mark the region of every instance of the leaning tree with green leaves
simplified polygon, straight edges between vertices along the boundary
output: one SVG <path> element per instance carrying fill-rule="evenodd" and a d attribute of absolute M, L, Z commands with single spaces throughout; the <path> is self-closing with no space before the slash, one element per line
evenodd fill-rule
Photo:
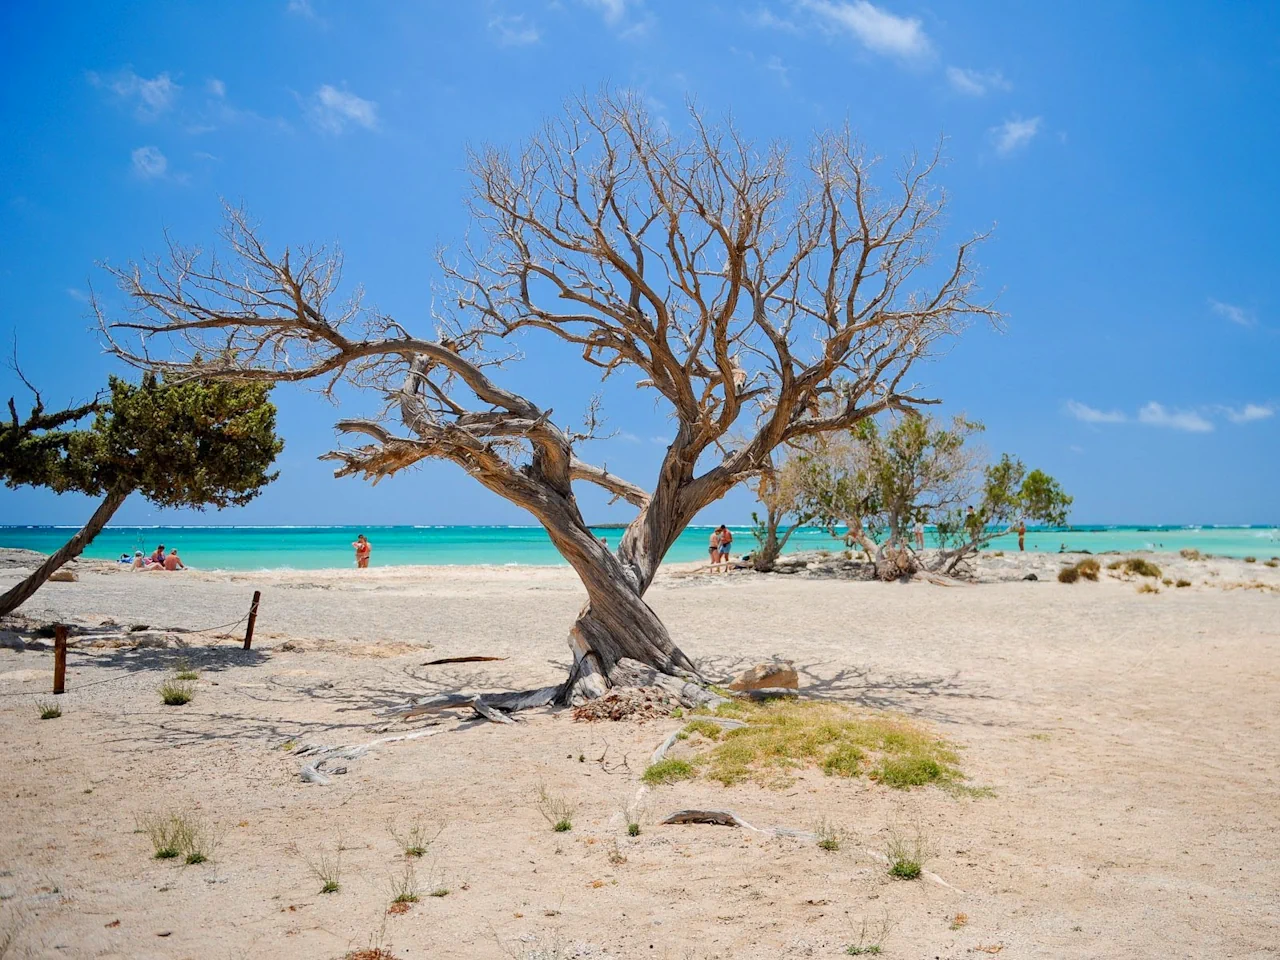
<path fill-rule="evenodd" d="M 136 384 L 111 376 L 107 395 L 86 404 L 54 412 L 47 411 L 38 392 L 29 416 L 20 419 L 14 399 L 9 400 L 10 421 L 0 423 L 0 475 L 9 487 L 42 486 L 57 493 L 76 492 L 103 498 L 86 524 L 29 575 L 0 598 L 0 615 L 11 612 L 32 596 L 54 571 L 83 552 L 132 493 L 138 492 L 158 507 L 224 508 L 249 503 L 277 474 L 268 470 L 284 444 L 275 434 L 275 407 L 269 402 L 269 385 L 193 380 L 167 383 L 148 373 Z"/>

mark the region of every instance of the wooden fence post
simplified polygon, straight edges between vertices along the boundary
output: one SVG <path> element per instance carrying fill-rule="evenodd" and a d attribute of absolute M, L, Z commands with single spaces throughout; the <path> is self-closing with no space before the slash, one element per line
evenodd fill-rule
<path fill-rule="evenodd" d="M 65 693 L 65 686 L 67 644 L 67 627 L 63 624 L 55 624 L 54 664 L 53 694 L 57 695 Z"/>
<path fill-rule="evenodd" d="M 244 650 L 250 650 L 255 627 L 261 593 L 260 591 L 255 591 L 253 597 L 247 623 L 246 632 L 243 647 Z"/>

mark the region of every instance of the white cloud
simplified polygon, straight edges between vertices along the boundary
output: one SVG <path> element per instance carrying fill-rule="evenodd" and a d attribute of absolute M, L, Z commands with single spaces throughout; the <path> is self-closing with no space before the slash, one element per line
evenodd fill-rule
<path fill-rule="evenodd" d="M 1008 91 L 1013 87 L 998 70 L 979 71 L 972 69 L 949 66 L 946 71 L 947 80 L 955 90 L 965 95 L 978 97 L 994 90 Z"/>
<path fill-rule="evenodd" d="M 626 16 L 629 6 L 639 6 L 640 4 L 634 0 L 580 0 L 587 6 L 598 10 L 608 24 L 613 25 L 618 24 Z"/>
<path fill-rule="evenodd" d="M 629 443 L 641 443 L 641 438 L 637 435 L 628 431 L 619 431 L 615 436 L 619 439 Z"/>
<path fill-rule="evenodd" d="M 131 155 L 133 168 L 136 174 L 145 179 L 153 179 L 165 176 L 168 169 L 168 161 L 164 154 L 157 148 L 153 146 L 143 146 L 132 151 Z"/>
<path fill-rule="evenodd" d="M 1143 424 L 1191 432 L 1209 432 L 1214 429 L 1213 424 L 1199 413 L 1192 411 L 1171 411 L 1158 402 L 1151 401 L 1138 411 L 1138 421 Z"/>
<path fill-rule="evenodd" d="M 289 13 L 313 19 L 317 16 L 313 6 L 311 0 L 288 0 L 287 9 Z"/>
<path fill-rule="evenodd" d="M 765 64 L 765 68 L 776 76 L 783 86 L 790 86 L 788 69 L 779 56 L 773 55 L 768 58 Z"/>
<path fill-rule="evenodd" d="M 66 288 L 66 294 L 72 299 L 82 303 L 88 303 L 90 299 L 89 294 L 85 291 L 78 288 Z"/>
<path fill-rule="evenodd" d="M 1223 302 L 1210 298 L 1209 304 L 1213 313 L 1241 326 L 1250 327 L 1256 323 L 1256 318 L 1253 313 L 1241 307 Z"/>
<path fill-rule="evenodd" d="M 326 84 L 320 87 L 314 96 L 310 111 L 313 122 L 322 130 L 336 134 L 343 133 L 351 124 L 368 129 L 375 129 L 378 123 L 376 103 Z"/>
<path fill-rule="evenodd" d="M 798 27 L 793 21 L 780 17 L 764 6 L 746 15 L 747 22 L 754 26 L 764 29 L 773 29 L 791 33 L 798 32 Z"/>
<path fill-rule="evenodd" d="M 650 437 L 650 442 L 656 445 L 667 446 L 672 443 L 672 439 L 670 436 L 656 435 Z"/>
<path fill-rule="evenodd" d="M 1083 422 L 1096 424 L 1101 423 L 1121 423 L 1126 421 L 1127 417 L 1119 411 L 1103 411 L 1073 400 L 1068 400 L 1066 404 L 1067 411 L 1074 417 Z"/>
<path fill-rule="evenodd" d="M 501 15 L 491 18 L 488 24 L 489 29 L 494 33 L 499 43 L 505 46 L 519 46 L 537 43 L 540 39 L 540 32 L 534 24 L 527 22 L 523 15 L 515 15 L 511 16 Z"/>
<path fill-rule="evenodd" d="M 1276 411 L 1274 406 L 1249 403 L 1242 408 L 1236 409 L 1225 407 L 1221 409 L 1227 419 L 1234 423 L 1247 423 L 1267 419 L 1275 415 Z"/>
<path fill-rule="evenodd" d="M 865 47 L 873 52 L 905 59 L 919 59 L 930 54 L 931 46 L 920 19 L 897 16 L 864 0 L 845 2 L 841 0 L 801 0 L 802 5 L 822 19 L 828 26 L 851 34 Z"/>
<path fill-rule="evenodd" d="M 1038 116 L 1027 120 L 1019 119 L 1011 119 L 1000 125 L 991 129 L 991 133 L 994 139 L 996 151 L 1002 156 L 1007 156 L 1026 146 L 1038 133 L 1043 119 Z"/>
<path fill-rule="evenodd" d="M 142 120 L 153 120 L 172 108 L 182 88 L 165 72 L 149 79 L 140 76 L 127 66 L 109 79 L 92 72 L 87 75 L 93 85 L 107 88 L 119 98 L 134 105 L 136 116 Z"/>
<path fill-rule="evenodd" d="M 224 82 L 217 78 L 210 78 L 206 83 L 206 90 L 212 96 L 220 99 L 225 97 L 226 93 L 226 87 Z"/>

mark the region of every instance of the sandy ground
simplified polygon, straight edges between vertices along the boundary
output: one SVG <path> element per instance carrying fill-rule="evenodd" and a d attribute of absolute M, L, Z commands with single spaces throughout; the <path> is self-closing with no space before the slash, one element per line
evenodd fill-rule
<path fill-rule="evenodd" d="M 451 720 L 434 727 L 379 722 L 374 710 L 434 691 L 518 689 L 561 680 L 566 668 L 565 633 L 583 598 L 567 569 L 444 568 L 247 575 L 82 573 L 79 583 L 49 584 L 22 611 L 33 618 L 197 629 L 243 617 L 252 590 L 264 591 L 254 650 L 209 634 L 138 632 L 165 647 L 73 644 L 62 718 L 39 722 L 35 702 L 50 698 L 51 653 L 0 649 L 0 750 L 4 799 L 0 851 L 0 932 L 17 931 L 7 957 L 186 958 L 333 958 L 379 938 L 396 957 L 772 958 L 843 955 L 866 923 L 888 957 L 1275 957 L 1280 932 L 1280 570 L 1230 561 L 1156 557 L 1168 576 L 1194 585 L 1140 595 L 1135 582 L 1053 583 L 1058 557 L 990 558 L 983 576 L 1010 581 L 957 587 L 742 575 L 716 579 L 665 573 L 649 596 L 684 649 L 713 677 L 773 657 L 795 660 L 806 693 L 914 716 L 959 746 L 970 785 L 990 787 L 995 796 L 959 796 L 933 787 L 906 792 L 809 771 L 784 790 L 689 781 L 649 791 L 641 836 L 626 837 L 619 810 L 635 793 L 648 754 L 679 722 L 576 724 L 566 712 L 536 711 L 515 727 Z M 134 821 L 152 811 L 192 810 L 224 831 L 214 862 L 196 867 L 156 861 Z M 724 827 L 657 825 L 668 812 L 689 806 L 730 807 L 751 823 L 809 829 L 824 816 L 846 832 L 840 851 Z M 419 729 L 432 735 L 381 745 L 326 787 L 304 784 L 287 742 L 345 744 Z M 404 829 L 420 815 L 444 829 L 415 872 L 423 899 L 403 914 L 385 914 L 405 862 L 387 825 Z M 927 867 L 947 883 L 891 880 L 875 856 L 891 833 L 920 827 L 935 852 Z M 164 708 L 155 687 L 181 659 L 201 673 L 193 703 Z M 532 804 L 539 783 L 577 805 L 572 832 L 553 834 Z M 326 896 L 306 863 L 341 845 L 341 891 Z M 508 657 L 502 662 L 426 667 L 424 660 L 478 654 Z M 0 571 L 0 588 L 17 579 L 17 568 Z M 1036 568 L 1040 582 L 1014 579 Z"/>

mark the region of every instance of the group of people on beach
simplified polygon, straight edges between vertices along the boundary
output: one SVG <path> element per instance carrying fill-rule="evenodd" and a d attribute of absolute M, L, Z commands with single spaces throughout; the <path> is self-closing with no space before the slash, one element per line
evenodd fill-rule
<path fill-rule="evenodd" d="M 119 559 L 119 563 L 128 565 L 134 570 L 156 571 L 160 570 L 172 572 L 186 569 L 179 556 L 176 548 L 171 548 L 168 554 L 165 553 L 165 544 L 159 544 L 154 552 L 148 556 L 140 550 L 136 551 L 132 558 L 127 553 L 123 553 Z"/>
<path fill-rule="evenodd" d="M 722 524 L 711 532 L 709 544 L 710 567 L 714 571 L 721 563 L 725 571 L 729 570 L 731 545 L 733 540 L 732 534 L 726 526 Z"/>

